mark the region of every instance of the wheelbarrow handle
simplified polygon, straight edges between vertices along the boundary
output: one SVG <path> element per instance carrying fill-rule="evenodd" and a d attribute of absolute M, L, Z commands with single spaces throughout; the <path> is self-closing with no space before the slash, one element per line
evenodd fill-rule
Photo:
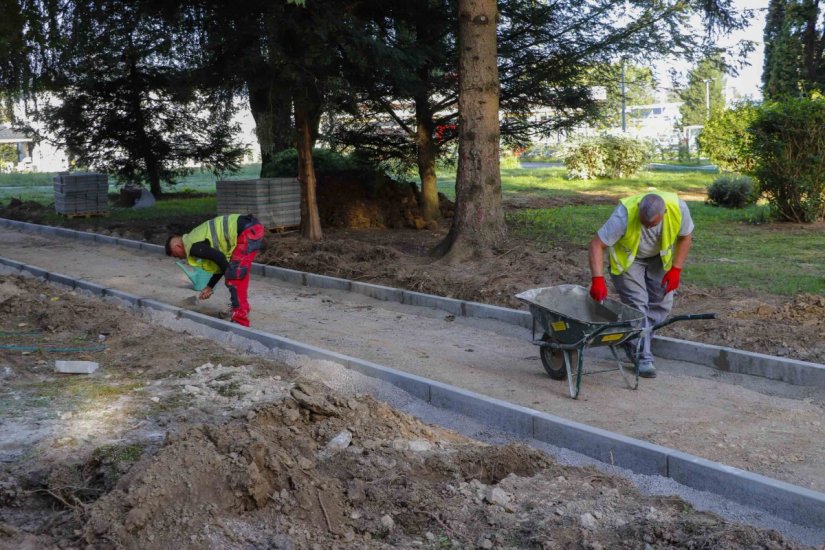
<path fill-rule="evenodd" d="M 703 313 L 701 314 L 690 314 L 673 316 L 655 325 L 651 329 L 652 332 L 678 321 L 693 320 L 704 320 L 717 319 L 717 313 Z"/>

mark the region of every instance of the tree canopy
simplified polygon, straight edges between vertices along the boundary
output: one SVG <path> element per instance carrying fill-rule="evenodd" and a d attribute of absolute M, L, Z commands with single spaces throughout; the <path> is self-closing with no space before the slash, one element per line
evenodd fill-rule
<path fill-rule="evenodd" d="M 725 99 L 724 95 L 725 83 L 725 75 L 722 62 L 719 57 L 710 57 L 700 61 L 689 73 L 687 86 L 678 92 L 680 98 L 684 103 L 680 108 L 681 126 L 704 125 L 715 114 L 725 109 Z"/>
<path fill-rule="evenodd" d="M 825 27 L 822 23 L 822 13 L 818 0 L 770 0 L 764 35 L 765 47 L 765 55 L 762 78 L 764 95 L 769 98 L 796 97 L 825 89 Z"/>

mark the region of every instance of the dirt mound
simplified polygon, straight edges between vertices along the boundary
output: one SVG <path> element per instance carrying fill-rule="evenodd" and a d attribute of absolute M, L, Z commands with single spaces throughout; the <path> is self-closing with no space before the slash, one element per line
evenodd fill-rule
<path fill-rule="evenodd" d="M 421 214 L 419 206 L 420 195 L 414 183 L 400 183 L 378 174 L 356 171 L 348 171 L 330 174 L 318 175 L 317 200 L 322 226 L 359 229 L 374 228 L 407 228 L 423 229 L 427 225 Z M 452 208 L 451 202 L 441 195 L 441 205 L 444 215 L 450 215 Z"/>
<path fill-rule="evenodd" d="M 667 546 L 691 547 L 701 544 L 731 548 L 793 548 L 775 533 L 730 526 L 710 515 L 696 512 L 679 499 L 643 498 L 626 481 L 600 475 L 596 470 L 562 468 L 540 453 L 522 445 L 483 447 L 432 429 L 369 398 L 348 399 L 308 385 L 298 385 L 286 401 L 263 406 L 224 426 L 200 425 L 171 440 L 155 457 L 137 466 L 116 489 L 93 504 L 83 533 L 87 543 L 146 548 L 203 547 L 337 548 L 355 546 L 365 548 L 464 547 L 606 548 L 640 541 Z"/>
<path fill-rule="evenodd" d="M 759 318 L 787 322 L 804 326 L 816 326 L 825 328 L 825 295 L 801 294 L 793 297 L 789 302 L 778 305 L 773 305 L 761 303 L 744 311 L 737 312 L 734 316 L 738 318 Z"/>

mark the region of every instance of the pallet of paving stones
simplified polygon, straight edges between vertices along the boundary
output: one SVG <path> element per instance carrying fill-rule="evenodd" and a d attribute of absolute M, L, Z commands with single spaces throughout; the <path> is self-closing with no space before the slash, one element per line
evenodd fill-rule
<path fill-rule="evenodd" d="M 222 180 L 217 182 L 216 187 L 217 209 L 219 214 L 242 213 L 249 213 L 256 216 L 266 227 L 291 228 L 300 224 L 300 185 L 296 178 L 260 178 L 251 180 Z"/>
<path fill-rule="evenodd" d="M 107 174 L 91 173 L 60 173 L 53 178 L 55 206 L 56 212 L 72 217 L 81 216 L 104 215 L 108 213 L 108 178 Z"/>

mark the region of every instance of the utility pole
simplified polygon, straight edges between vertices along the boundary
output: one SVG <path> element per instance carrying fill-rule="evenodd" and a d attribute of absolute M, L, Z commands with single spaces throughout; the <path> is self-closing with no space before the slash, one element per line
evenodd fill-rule
<path fill-rule="evenodd" d="M 626 131 L 626 93 L 625 70 L 625 60 L 626 59 L 622 58 L 621 63 L 621 110 L 622 132 L 625 133 Z"/>
<path fill-rule="evenodd" d="M 705 96 L 706 102 L 706 119 L 710 119 L 710 83 L 712 79 L 707 78 L 704 80 L 706 88 L 706 98 Z"/>

